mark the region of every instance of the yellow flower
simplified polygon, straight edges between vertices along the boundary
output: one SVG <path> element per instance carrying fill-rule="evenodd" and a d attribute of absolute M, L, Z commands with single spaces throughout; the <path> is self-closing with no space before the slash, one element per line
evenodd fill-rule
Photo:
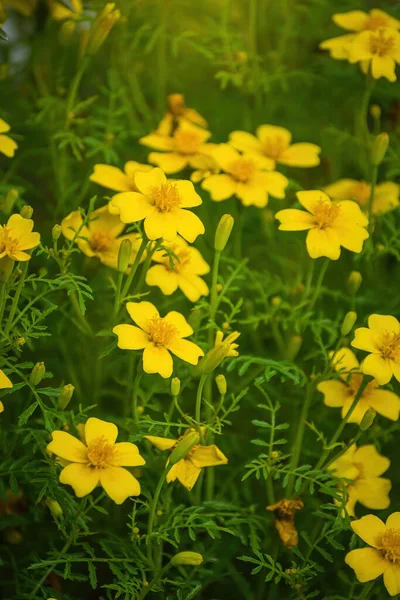
<path fill-rule="evenodd" d="M 202 201 L 199 195 L 195 192 L 193 184 L 189 181 L 181 180 L 168 180 L 161 169 L 155 168 L 147 173 L 137 172 L 135 176 L 135 183 L 140 193 L 134 192 L 122 192 L 114 196 L 111 201 L 112 206 L 120 210 L 120 219 L 125 223 L 130 223 L 144 220 L 144 227 L 147 237 L 151 240 L 161 238 L 172 242 L 178 233 L 189 242 L 194 242 L 198 235 L 203 234 L 205 230 L 203 224 L 197 215 L 185 209 L 200 205 Z"/>
<path fill-rule="evenodd" d="M 8 136 L 3 134 L 10 131 L 10 127 L 4 120 L 0 119 L 0 153 L 1 153 L 8 157 L 13 157 L 18 146 L 14 140 Z"/>
<path fill-rule="evenodd" d="M 188 166 L 192 166 L 192 162 L 201 154 L 208 151 L 208 144 L 205 142 L 212 136 L 210 132 L 191 123 L 185 120 L 182 120 L 171 136 L 162 135 L 156 132 L 150 134 L 140 139 L 139 142 L 147 146 L 165 152 L 153 152 L 149 154 L 148 161 L 162 168 L 165 173 L 170 174 L 178 172 Z"/>
<path fill-rule="evenodd" d="M 10 380 L 0 368 L 0 389 L 12 388 L 13 386 L 12 382 Z M 0 413 L 4 411 L 4 406 L 2 402 L 0 400 Z"/>
<path fill-rule="evenodd" d="M 343 486 L 346 490 L 347 494 L 346 510 L 349 515 L 355 517 L 354 509 L 357 502 L 370 509 L 382 510 L 388 508 L 390 504 L 390 500 L 388 495 L 391 489 L 391 483 L 389 479 L 379 477 L 390 467 L 390 460 L 378 453 L 378 452 L 373 444 L 364 445 L 357 449 L 354 443 L 343 455 L 329 465 L 329 471 L 332 471 L 336 477 L 352 481 L 343 481 Z"/>
<path fill-rule="evenodd" d="M 46 449 L 62 459 L 70 463 L 61 470 L 59 479 L 61 483 L 71 485 L 77 497 L 83 497 L 91 493 L 97 485 L 101 485 L 110 498 L 117 504 L 121 504 L 130 496 L 138 496 L 140 492 L 140 484 L 130 472 L 123 467 L 132 467 L 144 465 L 145 461 L 140 455 L 137 446 L 132 443 L 126 442 L 116 443 L 118 429 L 115 424 L 95 418 L 88 418 L 85 427 L 85 443 L 84 443 L 65 431 L 53 431 L 51 440 Z"/>
<path fill-rule="evenodd" d="M 202 187 L 210 193 L 212 200 L 219 202 L 227 199 L 234 195 L 238 197 L 244 206 L 249 206 L 253 205 L 259 208 L 267 206 L 269 194 L 280 199 L 285 198 L 285 189 L 289 183 L 287 178 L 280 173 L 268 171 L 270 162 L 267 158 L 253 153 L 241 155 L 232 147 L 227 144 L 220 144 L 213 153 L 214 159 L 225 173 L 211 175 L 202 181 Z"/>
<path fill-rule="evenodd" d="M 368 13 L 359 10 L 351 11 L 344 13 L 340 13 L 333 15 L 332 19 L 334 23 L 346 30 L 354 32 L 369 31 L 374 31 L 381 27 L 390 27 L 396 29 L 400 29 L 400 22 L 383 11 L 377 9 L 373 9 Z M 349 55 L 349 49 L 356 36 L 352 33 L 326 40 L 320 44 L 320 48 L 330 51 L 331 57 L 335 59 L 348 59 Z"/>
<path fill-rule="evenodd" d="M 373 580 L 383 574 L 384 585 L 390 596 L 394 596 L 400 593 L 400 512 L 394 512 L 388 518 L 385 525 L 377 516 L 367 515 L 351 523 L 351 527 L 356 534 L 371 547 L 353 550 L 346 555 L 345 562 L 353 569 L 358 580 L 363 583 Z"/>
<path fill-rule="evenodd" d="M 195 484 L 201 472 L 203 467 L 215 466 L 227 464 L 228 460 L 226 457 L 216 445 L 202 446 L 204 445 L 196 445 L 187 455 L 187 456 L 175 464 L 170 470 L 166 478 L 168 483 L 175 481 L 176 479 L 185 487 L 190 491 Z M 154 436 L 143 436 L 160 450 L 173 450 L 182 438 L 176 440 L 172 439 Z M 192 430 L 187 430 L 184 435 L 186 435 Z"/>
<path fill-rule="evenodd" d="M 127 302 L 126 307 L 131 318 L 139 327 L 127 324 L 116 325 L 112 330 L 118 337 L 117 347 L 128 350 L 139 350 L 144 349 L 143 356 L 143 368 L 146 373 L 158 373 L 164 378 L 169 378 L 173 371 L 173 362 L 170 352 L 185 361 L 193 365 L 197 364 L 200 356 L 204 354 L 200 347 L 190 341 L 183 339 L 193 334 L 193 330 L 187 322 L 183 315 L 175 311 L 171 311 L 164 317 L 160 317 L 158 310 L 149 302 Z"/>
<path fill-rule="evenodd" d="M 333 260 L 337 260 L 341 252 L 341 246 L 353 252 L 361 252 L 363 243 L 369 236 L 365 228 L 369 220 L 364 216 L 359 207 L 355 202 L 347 200 L 332 203 L 330 199 L 324 192 L 318 190 L 298 192 L 297 197 L 299 201 L 309 212 L 296 209 L 285 209 L 278 212 L 275 216 L 280 222 L 279 230 L 294 231 L 309 230 L 306 241 L 308 253 L 312 259 L 324 256 Z"/>
<path fill-rule="evenodd" d="M 18 214 L 12 214 L 8 220 L 7 224 L 3 226 L 0 225 L 0 260 L 6 256 L 15 261 L 26 261 L 30 259 L 31 255 L 24 251 L 32 249 L 40 243 L 40 234 L 32 231 L 34 224 L 33 220 L 24 218 Z"/>
<path fill-rule="evenodd" d="M 74 23 L 74 30 L 75 28 L 75 21 L 79 20 L 83 12 L 83 4 L 82 0 L 71 0 L 71 9 L 66 6 L 54 0 L 49 1 L 51 15 L 54 20 L 61 21 L 69 21 Z"/>
<path fill-rule="evenodd" d="M 7 5 L 12 7 L 24 16 L 28 17 L 32 15 L 36 8 L 38 3 L 37 0 L 6 0 Z"/>
<path fill-rule="evenodd" d="M 208 144 L 209 148 L 206 153 L 204 149 L 204 153 L 196 156 L 191 160 L 191 167 L 195 169 L 191 174 L 190 178 L 193 183 L 198 183 L 205 178 L 215 174 L 219 173 L 220 168 L 217 162 L 213 156 L 216 146 L 215 144 Z"/>
<path fill-rule="evenodd" d="M 175 292 L 179 288 L 191 302 L 197 302 L 202 295 L 207 295 L 209 290 L 207 285 L 200 276 L 208 273 L 210 268 L 198 250 L 188 245 L 179 235 L 174 241 L 163 245 L 172 251 L 174 255 L 168 255 L 165 250 L 160 250 L 155 252 L 152 257 L 153 261 L 160 263 L 149 268 L 146 275 L 146 283 L 150 286 L 158 286 L 164 295 L 169 295 Z"/>
<path fill-rule="evenodd" d="M 342 418 L 345 417 L 359 389 L 362 379 L 361 368 L 353 352 L 348 348 L 340 348 L 332 358 L 332 362 L 335 368 L 341 375 L 341 380 L 336 379 L 320 382 L 316 388 L 323 393 L 325 405 L 331 407 L 341 407 Z M 389 419 L 395 421 L 399 420 L 400 406 L 400 398 L 392 391 L 380 389 L 378 383 L 373 379 L 364 390 L 355 408 L 348 421 L 360 424 L 366 411 L 370 408 L 374 409 L 376 412 Z"/>
<path fill-rule="evenodd" d="M 370 68 L 372 76 L 376 79 L 384 77 L 392 82 L 396 81 L 396 76 L 395 71 L 396 63 L 400 63 L 400 33 L 394 29 L 388 28 L 381 28 L 374 31 L 365 31 L 357 35 L 352 42 L 349 51 L 349 62 L 354 63 L 362 61 L 370 61 Z"/>
<path fill-rule="evenodd" d="M 139 192 L 135 184 L 135 174 L 138 172 L 149 172 L 153 167 L 149 165 L 139 163 L 135 161 L 129 161 L 125 163 L 124 171 L 114 166 L 103 164 L 98 164 L 94 165 L 94 170 L 89 179 L 93 182 L 98 184 L 108 189 L 119 192 L 132 191 Z M 110 212 L 119 213 L 118 209 L 113 208 L 110 203 L 109 206 Z"/>
<path fill-rule="evenodd" d="M 207 127 L 207 121 L 194 109 L 186 107 L 183 94 L 173 93 L 167 97 L 168 112 L 164 116 L 155 133 L 166 136 L 170 136 L 173 132 L 177 124 L 183 121 L 187 121 L 205 128 Z"/>
<path fill-rule="evenodd" d="M 141 242 L 141 238 L 138 233 L 133 233 L 120 236 L 125 227 L 118 215 L 111 215 L 106 205 L 92 212 L 90 215 L 88 224 L 81 228 L 83 220 L 80 211 L 73 211 L 68 216 L 63 219 L 61 224 L 62 232 L 66 239 L 72 240 L 79 231 L 75 241 L 79 248 L 86 256 L 93 257 L 98 257 L 102 263 L 114 269 L 118 269 L 118 254 L 121 243 L 124 239 L 129 239 L 132 243 L 132 251 L 129 263 L 133 263 L 137 252 Z"/>
<path fill-rule="evenodd" d="M 319 153 L 322 151 L 320 147 L 311 143 L 299 143 L 291 144 L 291 132 L 282 127 L 271 125 L 260 125 L 256 131 L 256 136 L 243 131 L 235 131 L 230 134 L 229 143 L 235 148 L 243 152 L 259 155 L 267 159 L 268 169 L 274 169 L 277 162 L 278 163 L 294 167 L 313 167 L 320 164 Z"/>
<path fill-rule="evenodd" d="M 371 190 L 370 184 L 366 182 L 352 179 L 341 179 L 325 187 L 324 190 L 329 196 L 335 200 L 348 199 L 354 200 L 366 212 L 368 207 Z M 398 184 L 393 182 L 384 182 L 375 186 L 373 201 L 373 214 L 378 215 L 382 215 L 396 208 L 400 205 L 399 196 L 400 189 Z"/>
<path fill-rule="evenodd" d="M 371 353 L 365 359 L 362 366 L 363 373 L 371 375 L 375 378 L 380 385 L 384 385 L 390 381 L 393 375 L 400 382 L 400 324 L 398 320 L 392 316 L 373 314 L 368 318 L 368 328 L 363 327 L 355 330 L 355 335 L 354 340 L 350 343 L 354 347 Z"/>
<path fill-rule="evenodd" d="M 214 349 L 219 347 L 223 345 L 224 346 L 229 345 L 229 347 L 226 356 L 229 357 L 235 357 L 239 355 L 237 349 L 239 346 L 239 344 L 235 343 L 240 334 L 239 332 L 235 331 L 231 333 L 224 339 L 224 335 L 222 331 L 217 331 L 214 345 Z"/>
<path fill-rule="evenodd" d="M 115 8 L 115 3 L 107 3 L 97 17 L 92 27 L 90 37 L 87 43 L 87 49 L 89 54 L 95 54 L 105 41 L 113 27 L 121 19 L 121 14 L 119 10 Z"/>

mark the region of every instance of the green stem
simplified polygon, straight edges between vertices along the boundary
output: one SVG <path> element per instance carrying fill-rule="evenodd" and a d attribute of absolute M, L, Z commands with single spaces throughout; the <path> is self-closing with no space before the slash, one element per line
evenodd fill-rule
<path fill-rule="evenodd" d="M 150 507 L 148 523 L 147 532 L 147 542 L 148 546 L 147 553 L 148 559 L 150 564 L 154 565 L 153 557 L 152 552 L 152 542 L 151 537 L 153 532 L 156 510 L 160 494 L 168 473 L 173 466 L 169 463 L 165 468 L 159 480 L 151 503 Z"/>
<path fill-rule="evenodd" d="M 313 296 L 308 307 L 310 309 L 312 309 L 320 295 L 323 281 L 325 275 L 327 270 L 330 263 L 330 259 L 326 258 L 325 258 L 324 262 L 322 265 L 316 284 Z"/>
<path fill-rule="evenodd" d="M 372 166 L 371 180 L 371 184 L 370 195 L 368 203 L 368 232 L 371 236 L 373 224 L 373 209 L 375 190 L 378 174 L 378 165 Z"/>
<path fill-rule="evenodd" d="M 167 46 L 168 15 L 172 12 L 172 7 L 170 6 L 171 0 L 159 0 L 160 24 L 161 33 L 159 38 L 157 62 L 158 75 L 157 84 L 157 95 L 158 111 L 160 115 L 163 113 L 166 99 L 167 87 L 167 69 L 168 65 Z"/>
<path fill-rule="evenodd" d="M 75 75 L 69 93 L 67 101 L 66 113 L 66 117 L 64 125 L 65 129 L 69 127 L 72 121 L 72 112 L 75 105 L 78 92 L 81 81 L 85 70 L 87 65 L 87 58 L 84 58 L 78 70 Z"/>
<path fill-rule="evenodd" d="M 83 327 L 84 331 L 90 335 L 94 335 L 91 327 L 81 310 L 77 297 L 75 292 L 71 294 L 70 293 L 69 297 L 74 310 L 79 320 L 79 321 Z"/>
<path fill-rule="evenodd" d="M 141 592 L 137 600 L 141 600 L 147 596 L 147 595 L 152 589 L 154 587 L 159 583 L 162 578 L 168 571 L 173 565 L 170 562 L 160 571 L 155 576 L 149 583 L 146 587 L 143 587 Z"/>
<path fill-rule="evenodd" d="M 133 420 L 136 425 L 138 424 L 138 413 L 137 409 L 138 401 L 138 394 L 140 386 L 140 384 L 143 374 L 142 372 L 139 372 L 140 362 L 136 371 L 136 374 L 133 387 L 132 400 L 132 416 Z"/>
<path fill-rule="evenodd" d="M 136 256 L 130 272 L 123 288 L 122 295 L 123 300 L 127 296 L 141 259 L 146 247 L 148 241 L 147 236 L 143 233 L 142 241 Z"/>
<path fill-rule="evenodd" d="M 366 600 L 368 597 L 371 590 L 375 583 L 375 581 L 371 581 L 368 585 L 365 586 L 363 591 L 360 595 L 358 599 L 359 600 Z"/>
<path fill-rule="evenodd" d="M 5 332 L 7 333 L 10 331 L 12 322 L 14 318 L 17 308 L 19 300 L 23 287 L 28 268 L 28 262 L 30 261 L 25 261 L 22 266 L 22 271 L 18 285 L 13 300 L 10 311 L 5 328 Z"/>
<path fill-rule="evenodd" d="M 364 433 L 361 429 L 351 442 L 347 445 L 345 445 L 343 449 L 339 452 L 334 457 L 329 460 L 325 467 L 325 469 L 329 469 L 328 468 L 331 464 L 337 460 L 353 446 L 355 445 L 363 434 Z"/>
<path fill-rule="evenodd" d="M 201 420 L 201 413 L 202 395 L 204 386 L 208 376 L 207 374 L 203 374 L 200 379 L 197 391 L 196 400 L 195 415 L 195 419 L 198 424 L 200 424 Z"/>
<path fill-rule="evenodd" d="M 1 328 L 1 323 L 2 321 L 5 308 L 7 295 L 6 292 L 6 283 L 1 281 L 0 286 L 0 326 Z"/>
<path fill-rule="evenodd" d="M 114 303 L 114 307 L 113 318 L 114 320 L 117 316 L 119 311 L 120 301 L 121 296 L 122 284 L 124 273 L 120 272 L 118 272 L 117 284 L 115 298 Z"/>

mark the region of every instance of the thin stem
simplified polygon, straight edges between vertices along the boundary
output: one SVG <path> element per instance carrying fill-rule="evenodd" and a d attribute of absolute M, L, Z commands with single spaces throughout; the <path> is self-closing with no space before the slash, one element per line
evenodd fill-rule
<path fill-rule="evenodd" d="M 364 587 L 364 588 L 358 599 L 359 600 L 366 600 L 368 597 L 369 593 L 372 589 L 375 583 L 375 581 L 373 581 Z"/>
<path fill-rule="evenodd" d="M 122 295 L 123 300 L 127 296 L 141 259 L 146 247 L 148 241 L 147 236 L 143 233 L 142 241 L 136 256 L 130 272 L 123 288 Z"/>
<path fill-rule="evenodd" d="M 87 65 L 87 58 L 84 58 L 77 72 L 76 73 L 71 86 L 67 100 L 66 115 L 64 126 L 67 129 L 70 125 L 73 117 L 72 112 L 75 105 L 78 92 L 81 81 L 85 70 Z"/>
<path fill-rule="evenodd" d="M 158 48 L 157 65 L 158 72 L 157 87 L 158 112 L 161 115 L 163 111 L 166 99 L 167 85 L 167 66 L 168 68 L 167 43 L 168 15 L 173 8 L 170 6 L 171 0 L 159 0 L 160 24 L 160 32 Z"/>
<path fill-rule="evenodd" d="M 316 302 L 320 295 L 321 291 L 322 284 L 327 270 L 330 263 L 330 259 L 326 258 L 321 268 L 316 284 L 313 296 L 308 307 L 309 309 L 313 308 Z"/>
<path fill-rule="evenodd" d="M 154 522 L 156 511 L 157 505 L 161 491 L 166 479 L 166 477 L 172 466 L 170 463 L 165 468 L 159 480 L 151 503 L 150 508 L 148 523 L 147 532 L 147 540 L 148 546 L 147 553 L 148 559 L 150 564 L 154 564 L 152 553 L 152 542 L 151 537 L 153 532 Z"/>
<path fill-rule="evenodd" d="M 132 416 L 133 420 L 136 425 L 138 424 L 138 412 L 137 408 L 138 402 L 138 394 L 143 373 L 139 371 L 140 364 L 139 362 L 136 372 L 136 376 L 134 381 L 132 397 Z"/>
<path fill-rule="evenodd" d="M 0 286 L 0 326 L 1 328 L 1 323 L 2 321 L 5 308 L 7 295 L 6 292 L 6 283 L 1 281 Z"/>
<path fill-rule="evenodd" d="M 201 413 L 202 395 L 204 386 L 208 376 L 207 374 L 203 374 L 200 379 L 197 391 L 196 400 L 195 415 L 195 419 L 198 424 L 201 422 Z"/>
<path fill-rule="evenodd" d="M 143 587 L 140 594 L 137 600 L 141 600 L 146 597 L 148 593 L 152 590 L 152 588 L 158 584 L 162 578 L 168 571 L 173 565 L 172 565 L 170 561 L 163 569 L 159 571 L 146 587 Z"/>
<path fill-rule="evenodd" d="M 119 309 L 121 296 L 122 284 L 124 273 L 122 272 L 118 272 L 117 284 L 115 297 L 114 304 L 114 309 L 113 316 L 114 320 L 117 317 Z"/>
<path fill-rule="evenodd" d="M 22 291 L 26 276 L 28 267 L 28 262 L 30 261 L 25 261 L 21 268 L 22 272 L 18 284 L 13 300 L 10 311 L 5 328 L 5 332 L 7 333 L 10 331 L 12 322 L 14 318 L 17 308 L 20 296 Z"/>
<path fill-rule="evenodd" d="M 370 195 L 368 203 L 368 232 L 371 236 L 373 224 L 373 209 L 375 190 L 378 174 L 378 165 L 372 166 L 371 179 L 371 184 Z"/>

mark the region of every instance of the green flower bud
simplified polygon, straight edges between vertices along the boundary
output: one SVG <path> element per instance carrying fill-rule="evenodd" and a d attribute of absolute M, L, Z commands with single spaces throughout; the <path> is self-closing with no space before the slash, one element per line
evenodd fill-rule
<path fill-rule="evenodd" d="M 53 517 L 57 518 L 61 518 L 63 515 L 63 511 L 59 503 L 54 499 L 50 498 L 46 498 L 44 502 L 49 509 Z"/>
<path fill-rule="evenodd" d="M 181 384 L 180 379 L 176 377 L 173 377 L 171 381 L 171 395 L 175 397 L 177 397 L 178 396 L 180 392 L 180 388 Z"/>
<path fill-rule="evenodd" d="M 60 410 L 64 410 L 68 405 L 73 395 L 73 393 L 75 388 L 72 384 L 68 384 L 63 387 L 63 389 L 60 394 L 57 401 L 57 405 Z"/>
<path fill-rule="evenodd" d="M 342 323 L 340 332 L 342 336 L 345 336 L 349 334 L 353 328 L 355 323 L 357 319 L 357 313 L 353 311 L 349 311 L 346 315 Z"/>
<path fill-rule="evenodd" d="M 118 268 L 119 272 L 124 273 L 127 269 L 129 265 L 132 249 L 132 243 L 130 239 L 126 238 L 121 241 L 119 248 L 118 257 Z"/>
<path fill-rule="evenodd" d="M 42 380 L 45 375 L 46 370 L 43 362 L 37 362 L 33 368 L 29 377 L 29 383 L 34 386 L 37 386 Z"/>
<path fill-rule="evenodd" d="M 356 271 L 352 271 L 349 276 L 347 282 L 347 287 L 349 294 L 354 295 L 356 294 L 361 285 L 362 281 L 362 276 L 360 272 Z"/>
<path fill-rule="evenodd" d="M 285 358 L 288 360 L 294 360 L 297 356 L 300 350 L 303 341 L 302 337 L 298 335 L 294 335 L 289 339 L 286 350 L 285 354 Z"/>
<path fill-rule="evenodd" d="M 170 561 L 173 566 L 184 565 L 195 566 L 199 566 L 204 560 L 201 554 L 195 552 L 187 551 L 176 554 Z"/>
<path fill-rule="evenodd" d="M 218 390 L 221 395 L 225 395 L 227 392 L 227 384 L 225 376 L 221 374 L 220 374 L 216 376 L 215 381 L 217 385 Z"/>
<path fill-rule="evenodd" d="M 20 214 L 23 218 L 29 219 L 32 217 L 33 213 L 33 209 L 31 206 L 27 205 L 26 205 L 21 209 Z"/>
<path fill-rule="evenodd" d="M 169 464 L 174 465 L 186 457 L 189 452 L 197 445 L 198 445 L 200 440 L 200 436 L 198 432 L 193 430 L 188 433 L 181 439 L 173 450 L 170 456 Z"/>
<path fill-rule="evenodd" d="M 96 53 L 104 42 L 115 24 L 121 17 L 120 11 L 115 8 L 115 3 L 107 3 L 100 14 L 98 16 L 93 26 L 91 36 L 88 45 L 88 53 L 92 55 Z"/>
<path fill-rule="evenodd" d="M 214 240 L 214 247 L 216 251 L 221 252 L 224 250 L 231 234 L 232 229 L 234 224 L 234 218 L 228 214 L 224 214 L 221 218 L 218 224 Z"/>
<path fill-rule="evenodd" d="M 59 224 L 55 224 L 52 229 L 52 237 L 53 241 L 57 241 L 60 237 L 62 232 L 62 229 L 60 225 Z"/>
<path fill-rule="evenodd" d="M 376 416 L 376 412 L 371 408 L 368 408 L 363 417 L 359 426 L 362 431 L 366 431 L 373 423 L 374 420 Z"/>
<path fill-rule="evenodd" d="M 213 347 L 200 361 L 194 370 L 196 375 L 210 374 L 219 366 L 229 353 L 230 349 L 230 343 L 222 343 Z"/>
<path fill-rule="evenodd" d="M 373 119 L 379 121 L 381 117 L 382 111 L 379 105 L 373 104 L 370 108 L 370 113 Z"/>
<path fill-rule="evenodd" d="M 389 144 L 390 139 L 388 134 L 385 132 L 378 134 L 375 139 L 372 146 L 371 155 L 371 159 L 372 165 L 377 166 L 381 164 L 386 154 Z"/>

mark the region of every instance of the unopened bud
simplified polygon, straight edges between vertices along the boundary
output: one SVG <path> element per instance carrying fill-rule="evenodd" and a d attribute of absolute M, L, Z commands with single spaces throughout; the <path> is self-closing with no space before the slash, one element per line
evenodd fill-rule
<path fill-rule="evenodd" d="M 221 218 L 218 224 L 215 236 L 214 243 L 214 247 L 216 251 L 221 252 L 224 250 L 231 234 L 234 223 L 234 220 L 232 216 L 228 214 L 224 214 Z"/>
<path fill-rule="evenodd" d="M 219 366 L 229 353 L 230 349 L 230 343 L 222 343 L 215 346 L 203 357 L 195 368 L 195 373 L 199 375 L 208 374 L 212 373 Z"/>
<path fill-rule="evenodd" d="M 94 54 L 97 52 L 108 36 L 115 23 L 120 19 L 121 15 L 119 10 L 115 8 L 115 3 L 107 3 L 100 14 L 98 16 L 94 24 L 91 36 L 88 43 L 88 54 Z"/>
<path fill-rule="evenodd" d="M 132 251 L 132 243 L 130 239 L 126 238 L 121 241 L 119 248 L 118 255 L 118 272 L 124 273 L 128 268 Z"/>
<path fill-rule="evenodd" d="M 353 311 L 349 311 L 346 315 L 342 323 L 340 332 L 342 336 L 345 336 L 349 334 L 353 328 L 355 323 L 356 323 L 357 317 L 357 313 Z"/>
<path fill-rule="evenodd" d="M 347 287 L 349 294 L 354 295 L 356 294 L 361 285 L 362 281 L 362 276 L 360 272 L 356 271 L 352 271 L 349 276 L 347 282 Z"/>
<path fill-rule="evenodd" d="M 278 307 L 282 302 L 282 298 L 279 296 L 275 296 L 271 298 L 271 305 L 275 307 Z"/>
<path fill-rule="evenodd" d="M 386 154 L 389 144 L 390 138 L 389 140 L 389 136 L 385 131 L 376 136 L 372 146 L 371 155 L 371 159 L 372 165 L 377 166 L 381 164 Z"/>
<path fill-rule="evenodd" d="M 21 209 L 20 214 L 21 216 L 26 219 L 30 219 L 32 217 L 33 213 L 33 209 L 30 205 L 26 205 Z"/>
<path fill-rule="evenodd" d="M 22 541 L 23 537 L 22 533 L 15 528 L 13 527 L 9 527 L 5 529 L 3 533 L 4 537 L 8 543 L 15 545 L 19 545 Z"/>
<path fill-rule="evenodd" d="M 303 341 L 302 337 L 298 335 L 294 335 L 289 339 L 286 350 L 285 354 L 285 358 L 288 360 L 294 360 L 297 356 L 300 350 Z"/>
<path fill-rule="evenodd" d="M 200 440 L 200 436 L 198 432 L 193 430 L 188 433 L 179 441 L 177 445 L 172 452 L 170 456 L 169 464 L 174 465 L 186 457 L 189 452 L 198 444 Z"/>
<path fill-rule="evenodd" d="M 177 117 L 182 116 L 186 108 L 185 103 L 184 95 L 179 93 L 174 93 L 167 96 L 167 105 L 168 109 L 173 115 Z"/>
<path fill-rule="evenodd" d="M 62 229 L 60 225 L 59 224 L 55 224 L 52 229 L 52 237 L 53 241 L 57 241 L 60 237 L 62 232 Z"/>
<path fill-rule="evenodd" d="M 73 395 L 74 389 L 75 389 L 73 385 L 72 384 L 68 384 L 63 387 L 63 389 L 60 394 L 57 401 L 57 405 L 60 410 L 62 410 L 66 409 Z"/>
<path fill-rule="evenodd" d="M 363 417 L 359 426 L 362 431 L 366 431 L 373 423 L 376 416 L 376 412 L 372 408 L 368 408 Z"/>
<path fill-rule="evenodd" d="M 139 529 L 138 527 L 133 527 L 132 532 L 136 535 L 138 535 L 140 530 Z"/>
<path fill-rule="evenodd" d="M 59 503 L 59 502 L 54 499 L 50 498 L 45 498 L 45 503 L 53 517 L 57 518 L 61 518 L 63 515 L 63 511 Z"/>
<path fill-rule="evenodd" d="M 37 386 L 42 380 L 45 375 L 46 370 L 43 362 L 37 362 L 33 368 L 29 377 L 29 383 L 34 386 Z"/>
<path fill-rule="evenodd" d="M 373 119 L 379 121 L 381 117 L 382 110 L 381 109 L 377 104 L 374 104 L 370 106 L 370 113 Z"/>
<path fill-rule="evenodd" d="M 227 392 L 227 384 L 225 376 L 221 374 L 220 374 L 216 376 L 215 381 L 217 385 L 218 390 L 221 395 L 225 395 Z"/>
<path fill-rule="evenodd" d="M 180 388 L 181 384 L 180 379 L 176 377 L 173 377 L 171 381 L 171 395 L 175 397 L 177 397 L 178 396 L 180 392 Z"/>
<path fill-rule="evenodd" d="M 201 554 L 194 552 L 189 551 L 185 551 L 177 554 L 172 558 L 170 562 L 174 566 L 184 565 L 193 566 L 199 566 L 204 560 Z"/>

